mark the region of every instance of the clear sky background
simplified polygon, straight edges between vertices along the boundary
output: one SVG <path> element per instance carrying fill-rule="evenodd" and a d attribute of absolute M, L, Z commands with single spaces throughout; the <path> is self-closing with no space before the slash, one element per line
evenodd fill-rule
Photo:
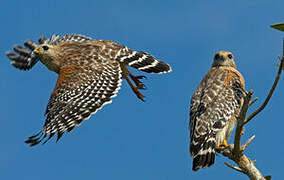
<path fill-rule="evenodd" d="M 251 108 L 250 112 L 260 106 L 270 89 L 277 71 L 275 64 L 279 61 L 277 57 L 282 51 L 282 40 L 284 33 L 270 28 L 269 25 L 284 21 L 284 0 L 233 1 L 223 0 L 218 1 L 178 0 L 173 1 L 151 0 L 146 1 L 128 0 L 121 1 L 113 0 L 94 1 L 80 0 L 56 1 L 13 0 L 1 2 L 0 81 L 0 111 L 1 115 L 0 138 L 0 179 L 23 179 L 34 180 L 67 179 L 71 180 L 86 179 L 160 180 L 217 179 L 246 179 L 245 176 L 226 167 L 223 162 L 231 162 L 221 155 L 217 156 L 214 166 L 197 172 L 192 171 L 192 159 L 189 155 L 188 145 L 189 141 L 189 101 L 195 89 L 210 67 L 215 53 L 220 50 L 229 50 L 234 54 L 238 68 L 246 80 L 246 89 L 253 89 L 259 101 Z M 127 46 L 134 50 L 145 51 L 170 64 L 173 70 L 171 74 L 155 75 L 143 73 L 133 70 L 136 75 L 145 75 L 149 78 L 144 81 L 148 89 L 143 92 L 147 99 L 144 103 L 137 99 L 125 81 L 117 97 L 113 99 L 113 103 L 106 106 L 69 134 L 65 134 L 57 144 L 53 138 L 49 143 L 31 148 L 24 143 L 25 139 L 41 129 L 45 119 L 44 114 L 49 97 L 56 83 L 57 75 L 38 62 L 31 71 L 20 71 L 11 66 L 5 52 L 12 49 L 13 45 L 20 44 L 29 39 L 36 41 L 42 35 L 49 37 L 53 34 L 77 33 L 89 36 L 95 39 L 108 39 Z M 256 135 L 255 139 L 245 153 L 251 158 L 256 160 L 256 166 L 266 175 L 272 175 L 273 179 L 283 179 L 283 132 L 284 80 L 282 76 L 270 103 L 264 111 L 246 126 L 244 141 L 252 135 Z"/>

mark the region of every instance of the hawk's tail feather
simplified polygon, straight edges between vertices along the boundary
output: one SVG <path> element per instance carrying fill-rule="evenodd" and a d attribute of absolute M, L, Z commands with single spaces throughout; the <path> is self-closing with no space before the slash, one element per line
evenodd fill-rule
<path fill-rule="evenodd" d="M 208 153 L 210 152 L 206 153 L 208 154 L 204 154 L 200 155 L 199 153 L 196 157 L 194 157 L 193 161 L 193 165 L 192 169 L 195 171 L 199 170 L 201 168 L 199 167 L 206 168 L 204 167 L 209 167 L 214 164 L 215 160 L 215 151 L 213 152 Z"/>
<path fill-rule="evenodd" d="M 193 163 L 192 170 L 196 171 L 200 169 L 202 166 L 202 168 L 209 167 L 214 164 L 215 160 L 215 156 L 216 152 L 215 153 L 216 144 L 215 140 L 211 138 L 208 138 L 207 140 L 206 138 L 202 144 L 196 144 L 192 143 L 190 149 L 191 149 L 191 153 L 193 157 Z"/>
<path fill-rule="evenodd" d="M 148 73 L 158 73 L 158 74 L 170 72 L 172 71 L 170 66 L 167 64 L 161 61 L 154 59 L 156 58 L 152 56 L 147 53 L 143 52 L 133 51 L 129 54 L 125 56 L 121 57 L 120 56 L 120 61 L 125 63 L 129 66 Z"/>

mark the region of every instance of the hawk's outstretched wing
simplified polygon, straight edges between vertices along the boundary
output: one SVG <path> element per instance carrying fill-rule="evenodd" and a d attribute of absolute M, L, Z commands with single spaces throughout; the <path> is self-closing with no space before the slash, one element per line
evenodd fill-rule
<path fill-rule="evenodd" d="M 55 88 L 50 98 L 46 111 L 46 121 L 43 128 L 43 131 L 31 137 L 25 142 L 30 144 L 32 146 L 40 143 L 43 139 L 47 138 L 44 143 L 56 133 L 58 141 L 65 131 L 69 132 L 76 126 L 80 124 L 83 120 L 87 119 L 104 105 L 111 102 L 111 98 L 115 96 L 120 88 L 121 84 L 122 73 L 119 62 L 113 61 L 106 61 L 106 63 L 102 66 L 98 63 L 92 66 L 83 68 L 75 65 L 63 67 L 60 72 Z"/>

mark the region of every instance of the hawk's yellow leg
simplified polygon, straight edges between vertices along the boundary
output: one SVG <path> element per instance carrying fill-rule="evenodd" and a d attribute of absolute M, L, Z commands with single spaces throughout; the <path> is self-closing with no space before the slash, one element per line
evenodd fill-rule
<path fill-rule="evenodd" d="M 226 140 L 222 140 L 224 141 L 220 144 L 219 144 L 218 148 L 220 149 L 227 148 L 229 146 Z"/>

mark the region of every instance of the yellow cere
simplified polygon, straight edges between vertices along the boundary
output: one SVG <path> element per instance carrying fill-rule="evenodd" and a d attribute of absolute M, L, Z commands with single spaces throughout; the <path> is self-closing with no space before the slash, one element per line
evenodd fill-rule
<path fill-rule="evenodd" d="M 221 54 L 224 58 L 226 55 L 225 53 L 220 53 L 220 56 Z"/>

